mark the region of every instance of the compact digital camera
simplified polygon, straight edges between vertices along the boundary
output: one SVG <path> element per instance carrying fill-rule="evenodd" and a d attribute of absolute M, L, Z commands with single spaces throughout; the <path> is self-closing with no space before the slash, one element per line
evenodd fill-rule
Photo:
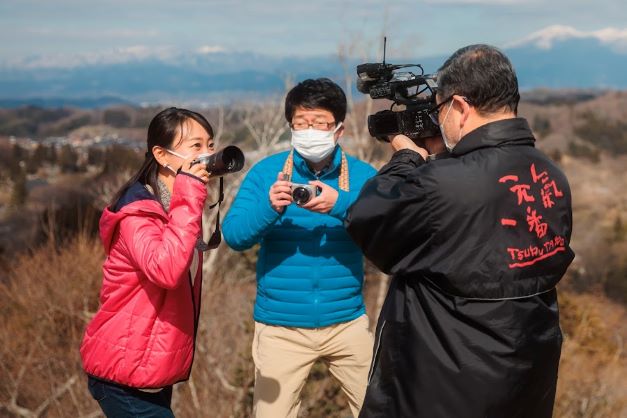
<path fill-rule="evenodd" d="M 385 39 L 384 41 L 384 57 L 382 63 L 369 63 L 361 64 L 356 67 L 358 76 L 357 83 L 357 89 L 364 94 L 369 94 L 372 99 L 388 99 L 394 101 L 391 108 L 368 116 L 368 127 L 370 135 L 381 141 L 388 142 L 388 137 L 398 134 L 406 135 L 415 142 L 425 138 L 441 135 L 439 126 L 433 122 L 429 116 L 429 112 L 435 104 L 435 98 L 437 87 L 436 76 L 431 74 L 424 74 L 424 70 L 420 64 L 403 64 L 397 65 L 385 63 Z M 420 73 L 408 71 L 397 71 L 403 68 L 410 68 L 413 67 L 419 69 Z"/>
<path fill-rule="evenodd" d="M 291 188 L 291 195 L 293 200 L 297 205 L 302 206 L 308 202 L 320 192 L 320 188 L 316 186 L 308 184 L 304 184 L 292 183 Z"/>

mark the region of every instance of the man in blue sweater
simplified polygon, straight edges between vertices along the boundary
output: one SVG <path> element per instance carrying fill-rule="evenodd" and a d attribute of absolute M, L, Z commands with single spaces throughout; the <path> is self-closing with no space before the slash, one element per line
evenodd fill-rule
<path fill-rule="evenodd" d="M 223 234 L 228 245 L 239 252 L 260 243 L 257 264 L 257 292 L 254 310 L 255 328 L 252 352 L 256 370 L 253 415 L 258 418 L 296 417 L 300 406 L 299 395 L 314 362 L 319 359 L 325 362 L 347 396 L 352 413 L 357 417 L 364 398 L 373 345 L 362 295 L 363 275 L 363 258 L 360 250 L 346 233 L 343 223 L 348 208 L 357 197 L 362 186 L 376 172 L 370 165 L 346 154 L 337 142 L 344 132 L 343 121 L 346 114 L 346 97 L 341 88 L 328 78 L 302 81 L 287 94 L 285 106 L 285 115 L 292 132 L 292 149 L 265 158 L 250 169 L 223 223 Z M 300 185 L 312 185 L 308 202 L 304 190 L 293 192 Z"/>

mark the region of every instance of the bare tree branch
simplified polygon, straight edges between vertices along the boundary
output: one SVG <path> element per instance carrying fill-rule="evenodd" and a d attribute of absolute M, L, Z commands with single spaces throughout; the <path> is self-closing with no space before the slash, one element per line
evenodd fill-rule
<path fill-rule="evenodd" d="M 218 109 L 218 118 L 217 125 L 214 131 L 214 142 L 216 145 L 216 147 L 218 147 L 220 142 L 221 137 L 224 131 L 224 125 L 225 111 L 223 106 L 219 106 Z"/>
<path fill-rule="evenodd" d="M 193 405 L 196 411 L 201 411 L 201 408 L 197 392 L 194 381 L 193 376 L 190 376 L 189 380 L 188 381 L 188 385 L 190 389 L 192 400 Z"/>
<path fill-rule="evenodd" d="M 50 404 L 52 402 L 69 390 L 76 381 L 78 376 L 74 375 L 54 391 L 50 397 L 45 400 L 34 410 L 23 407 L 17 404 L 17 398 L 18 394 L 17 389 L 13 394 L 8 404 L 4 403 L 0 404 L 0 408 L 4 408 L 10 412 L 21 417 L 34 418 L 41 417 Z"/>
<path fill-rule="evenodd" d="M 223 372 L 221 368 L 215 366 L 214 371 L 215 373 L 223 387 L 228 390 L 234 392 L 241 390 L 241 388 L 238 388 L 230 384 L 226 378 L 225 377 Z"/>
<path fill-rule="evenodd" d="M 68 379 L 65 383 L 54 391 L 51 396 L 44 401 L 39 406 L 34 412 L 34 417 L 40 417 L 48 406 L 52 402 L 69 390 L 70 387 L 75 383 L 77 379 L 77 375 L 74 375 Z"/>
<path fill-rule="evenodd" d="M 95 418 L 104 417 L 104 416 L 103 412 L 99 409 L 98 410 L 79 416 L 79 418 Z"/>

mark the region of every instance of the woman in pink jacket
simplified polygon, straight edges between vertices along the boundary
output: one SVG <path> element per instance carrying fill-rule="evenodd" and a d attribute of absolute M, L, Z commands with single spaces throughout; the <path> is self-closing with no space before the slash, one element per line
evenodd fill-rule
<path fill-rule="evenodd" d="M 119 191 L 100 218 L 100 233 L 106 254 L 100 298 L 100 308 L 86 329 L 80 350 L 84 369 L 88 375 L 88 387 L 107 417 L 132 417 L 142 416 L 174 417 L 170 406 L 173 384 L 188 379 L 194 355 L 195 338 L 200 308 L 202 258 L 201 219 L 210 174 L 203 164 L 190 164 L 199 155 L 213 153 L 213 129 L 202 115 L 185 109 L 169 108 L 156 115 L 148 128 L 146 158 L 141 168 Z"/>

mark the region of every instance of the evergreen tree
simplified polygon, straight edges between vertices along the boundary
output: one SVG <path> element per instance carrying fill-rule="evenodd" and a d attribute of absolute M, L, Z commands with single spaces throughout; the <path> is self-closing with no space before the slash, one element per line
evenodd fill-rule
<path fill-rule="evenodd" d="M 613 227 L 613 235 L 614 241 L 618 242 L 623 240 L 624 238 L 625 233 L 623 223 L 620 214 L 616 217 Z"/>
<path fill-rule="evenodd" d="M 76 172 L 78 168 L 77 165 L 77 160 L 78 156 L 76 152 L 72 148 L 70 145 L 64 145 L 60 150 L 58 157 L 58 164 L 60 167 L 62 172 L 66 173 L 69 172 Z"/>
<path fill-rule="evenodd" d="M 36 148 L 28 160 L 27 164 L 26 169 L 29 174 L 33 174 L 37 172 L 37 171 L 46 161 L 46 156 L 47 152 L 44 145 L 38 144 Z"/>
<path fill-rule="evenodd" d="M 14 178 L 12 191 L 10 201 L 13 207 L 19 208 L 23 207 L 26 201 L 28 194 L 26 184 L 26 173 L 21 168 L 16 174 Z"/>

